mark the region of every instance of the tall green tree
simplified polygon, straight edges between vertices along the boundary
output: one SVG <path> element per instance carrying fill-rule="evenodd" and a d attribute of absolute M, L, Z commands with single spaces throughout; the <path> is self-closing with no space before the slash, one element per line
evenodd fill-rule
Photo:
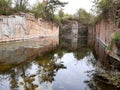
<path fill-rule="evenodd" d="M 62 2 L 58 0 L 47 0 L 46 3 L 46 11 L 45 11 L 48 15 L 48 20 L 52 21 L 53 23 L 54 19 L 54 14 L 56 11 L 57 10 L 63 7 L 67 4 L 66 2 Z"/>

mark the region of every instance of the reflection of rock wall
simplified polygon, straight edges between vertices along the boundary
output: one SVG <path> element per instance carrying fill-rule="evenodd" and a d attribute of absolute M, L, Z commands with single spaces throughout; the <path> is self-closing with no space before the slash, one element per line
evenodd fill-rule
<path fill-rule="evenodd" d="M 67 20 L 69 21 L 64 21 L 62 24 L 61 28 L 60 29 L 60 44 L 62 47 L 66 47 L 71 49 L 75 49 L 80 47 L 83 46 L 90 45 L 90 47 L 92 43 L 93 45 L 94 39 L 94 28 L 92 26 L 88 26 L 88 25 L 81 23 L 83 22 L 79 22 L 72 20 Z"/>
<path fill-rule="evenodd" d="M 83 46 L 87 45 L 88 37 L 88 29 L 87 25 L 85 25 L 81 23 L 79 23 L 78 38 L 78 44 L 79 46 Z"/>
<path fill-rule="evenodd" d="M 53 50 L 59 43 L 59 39 L 57 38 L 48 38 L 50 39 L 46 38 L 41 39 L 37 38 L 39 39 L 28 40 L 20 42 L 16 42 L 4 43 L 0 44 L 0 65 L 5 64 L 18 64 L 26 60 L 33 60 L 36 56 L 40 56 L 49 51 Z"/>
<path fill-rule="evenodd" d="M 16 40 L 27 39 L 37 37 L 53 36 L 58 36 L 59 34 L 59 28 L 51 23 L 46 22 L 42 20 L 36 19 L 35 18 L 32 14 L 22 14 L 20 15 L 4 16 L 0 16 L 0 41 L 7 41 Z"/>
<path fill-rule="evenodd" d="M 93 47 L 94 46 L 95 38 L 95 30 L 94 26 L 88 26 L 88 45 Z"/>
<path fill-rule="evenodd" d="M 64 21 L 64 22 L 61 27 L 60 30 L 60 45 L 63 47 L 70 47 L 72 49 L 73 48 L 77 48 L 78 36 L 78 25 L 77 21 L 73 21 L 67 20 L 69 21 Z"/>

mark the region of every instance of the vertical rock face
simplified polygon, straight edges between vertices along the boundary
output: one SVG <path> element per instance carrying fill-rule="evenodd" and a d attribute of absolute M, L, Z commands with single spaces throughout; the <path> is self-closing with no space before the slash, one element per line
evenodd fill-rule
<path fill-rule="evenodd" d="M 113 58 L 119 61 L 120 61 L 119 54 L 120 56 L 119 52 L 120 54 L 120 49 L 116 47 L 115 42 L 114 44 L 113 38 L 117 32 L 119 35 L 120 31 L 120 28 L 116 25 L 114 21 L 110 20 L 108 21 L 110 22 L 103 20 L 102 20 L 98 23 L 97 24 L 95 28 L 96 30 L 96 37 L 97 41 L 101 42 L 102 46 L 107 47 L 106 50 L 107 54 Z"/>
<path fill-rule="evenodd" d="M 88 45 L 90 46 L 94 46 L 95 40 L 95 30 L 94 26 L 88 26 Z"/>
<path fill-rule="evenodd" d="M 102 18 L 102 19 L 98 21 L 98 24 L 97 22 L 95 29 L 96 27 L 96 38 L 100 39 L 106 47 L 107 46 L 110 44 L 111 40 L 111 39 L 113 36 L 113 34 L 118 33 L 120 33 L 120 1 L 118 0 L 115 0 L 111 1 L 109 9 L 107 13 L 104 14 L 109 16 L 106 18 Z"/>
<path fill-rule="evenodd" d="M 8 38 L 16 36 L 26 35 L 25 34 L 26 29 L 25 31 L 26 28 L 26 21 L 25 17 L 17 16 L 12 16 L 8 17 L 0 17 L 0 38 L 4 38 L 4 37 Z"/>
<path fill-rule="evenodd" d="M 35 15 L 29 14 L 24 14 L 24 13 L 20 15 L 4 16 L 0 16 L 0 41 L 6 41 L 17 40 L 26 39 L 38 37 L 56 36 L 59 36 L 59 28 L 51 23 L 46 22 L 41 19 L 42 20 L 38 19 L 37 19 L 33 16 Z"/>
<path fill-rule="evenodd" d="M 120 43 L 118 46 L 115 44 L 116 40 L 114 39 L 113 38 L 117 37 L 115 38 L 118 39 L 119 37 L 120 36 L 116 37 L 116 36 L 117 34 L 119 35 L 120 33 L 120 1 L 118 0 L 113 1 L 115 0 L 113 0 L 110 4 L 110 5 L 109 9 L 107 13 L 104 14 L 109 16 L 107 18 L 103 18 L 96 23 L 95 28 L 96 33 L 95 36 L 98 41 L 102 42 L 101 44 L 105 47 L 107 47 L 106 51 L 109 55 L 110 56 L 114 58 L 115 58 L 115 59 L 120 61 L 119 54 L 120 56 L 120 48 L 119 50 Z M 118 42 L 120 40 L 116 41 Z"/>
<path fill-rule="evenodd" d="M 88 37 L 88 29 L 87 25 L 83 24 L 79 22 L 78 37 L 78 44 L 79 46 L 83 46 L 87 45 Z"/>
<path fill-rule="evenodd" d="M 74 21 L 72 24 L 72 26 L 71 37 L 72 39 L 71 44 L 73 48 L 77 48 L 78 38 L 78 22 Z"/>
<path fill-rule="evenodd" d="M 68 21 L 64 21 L 60 28 L 60 43 L 62 47 L 68 47 L 69 45 L 70 49 L 74 49 L 77 48 L 78 38 L 78 25 L 77 21 L 73 21 L 67 20 Z"/>
<path fill-rule="evenodd" d="M 119 30 L 119 28 L 117 28 L 114 22 L 110 20 L 111 21 L 106 22 L 105 20 L 102 20 L 98 23 L 97 24 L 95 28 L 96 30 L 96 38 L 100 40 L 103 44 L 107 46 L 110 42 L 111 40 L 112 35 L 114 32 Z"/>
<path fill-rule="evenodd" d="M 94 36 L 93 38 L 94 32 L 94 28 L 91 26 L 87 26 L 89 25 L 84 24 L 81 22 L 76 21 L 72 20 L 66 20 L 68 21 L 64 21 L 61 26 L 60 29 L 60 43 L 61 47 L 67 47 L 67 49 L 69 45 L 70 49 L 75 49 L 83 46 L 90 45 L 90 47 L 92 42 L 93 44 Z"/>

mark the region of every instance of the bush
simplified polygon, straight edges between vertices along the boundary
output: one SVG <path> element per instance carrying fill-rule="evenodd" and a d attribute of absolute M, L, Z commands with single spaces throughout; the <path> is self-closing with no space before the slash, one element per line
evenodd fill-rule
<path fill-rule="evenodd" d="M 62 24 L 61 23 L 61 18 L 57 15 L 55 15 L 53 21 L 58 25 Z"/>
<path fill-rule="evenodd" d="M 119 41 L 120 39 L 120 34 L 115 34 L 114 38 L 112 39 L 115 41 Z"/>
<path fill-rule="evenodd" d="M 120 43 L 119 42 L 120 40 L 120 34 L 118 33 L 114 35 L 108 47 L 106 48 L 109 50 L 113 50 L 113 46 L 115 45 L 118 47 L 120 47 L 119 45 L 120 45 L 120 44 L 116 45 L 118 44 L 116 43 Z"/>
<path fill-rule="evenodd" d="M 12 14 L 12 10 L 11 12 L 12 8 L 11 6 L 12 4 L 12 0 L 0 0 L 0 15 L 8 15 Z"/>

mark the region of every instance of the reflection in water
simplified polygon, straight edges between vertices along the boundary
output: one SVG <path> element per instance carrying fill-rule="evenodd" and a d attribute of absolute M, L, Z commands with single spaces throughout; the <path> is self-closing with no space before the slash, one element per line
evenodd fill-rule
<path fill-rule="evenodd" d="M 86 88 L 88 88 L 87 85 L 84 84 L 84 80 L 89 79 L 86 73 L 85 72 L 92 69 L 94 70 L 93 66 L 88 63 L 90 63 L 89 60 L 93 58 L 93 57 L 92 53 L 88 53 L 85 57 L 80 60 L 76 60 L 78 59 L 74 56 L 74 53 L 61 52 L 63 53 L 63 55 L 60 59 L 59 54 L 57 54 L 57 53 L 49 55 L 45 55 L 36 59 L 35 61 L 31 62 L 24 62 L 24 63 L 17 66 L 11 69 L 9 70 L 11 71 L 2 74 L 1 72 L 1 79 L 0 86 L 2 90 L 10 90 L 11 87 L 11 90 L 17 89 L 22 90 L 36 90 L 34 89 L 41 90 L 65 90 L 63 89 L 70 90 L 83 90 Z M 5 81 L 9 82 L 8 83 L 8 85 L 4 84 Z M 4 75 L 8 76 L 4 78 Z"/>
<path fill-rule="evenodd" d="M 119 68 L 120 64 L 119 61 L 118 61 L 106 54 L 105 50 L 105 46 L 99 41 L 96 41 L 95 44 L 95 48 L 94 46 L 95 50 L 96 57 L 98 60 L 97 64 L 98 63 L 97 65 L 100 67 L 102 67 L 102 69 L 109 70 L 111 71 L 112 69 L 114 71 L 116 68 L 119 72 L 120 70 L 120 66 Z"/>
<path fill-rule="evenodd" d="M 38 57 L 38 64 L 42 66 L 43 67 L 40 73 L 41 74 L 40 78 L 41 76 L 41 81 L 40 82 L 42 83 L 47 82 L 51 82 L 51 84 L 53 80 L 54 82 L 54 76 L 56 76 L 57 71 L 61 69 L 66 69 L 66 68 L 63 63 L 60 59 L 58 55 L 56 53 L 55 55 L 51 57 L 50 55 L 49 57 L 47 56 L 48 57 L 44 56 L 44 57 L 39 59 Z"/>
<path fill-rule="evenodd" d="M 97 64 L 99 63 L 98 62 L 101 62 L 104 67 L 107 66 L 109 67 L 110 62 L 106 60 L 107 56 L 105 55 L 104 48 L 103 48 L 96 43 L 95 46 L 97 52 L 99 52 L 95 55 L 99 57 L 98 58 L 97 62 L 96 60 L 93 54 L 93 50 L 89 48 L 85 47 L 84 48 L 80 47 L 79 48 L 78 50 L 71 51 L 64 49 L 60 49 L 62 48 L 55 49 L 55 48 L 58 44 L 58 39 L 57 39 L 51 38 L 53 39 L 41 39 L 29 41 L 19 42 L 11 42 L 6 44 L 1 42 L 0 47 L 0 64 L 2 68 L 0 68 L 0 90 L 108 90 L 116 90 L 116 88 L 101 82 L 95 77 L 96 73 L 97 67 L 102 65 Z M 109 63 L 106 64 L 105 60 Z"/>
<path fill-rule="evenodd" d="M 90 77 L 89 79 L 86 72 L 90 70 L 94 70 L 94 68 L 90 63 L 89 65 L 89 61 L 92 57 L 93 58 L 91 53 L 88 53 L 85 57 L 80 60 L 77 59 L 74 55 L 74 53 L 65 53 L 61 59 L 63 62 L 64 60 L 64 65 L 68 68 L 60 71 L 58 71 L 58 72 L 55 78 L 56 78 L 56 80 L 58 81 L 54 82 L 54 89 L 52 90 L 85 90 L 90 88 L 83 82 L 88 79 L 89 81 Z"/>
<path fill-rule="evenodd" d="M 120 87 L 120 83 L 119 85 L 120 81 L 119 82 L 120 78 L 119 80 L 120 76 L 119 78 L 120 74 L 120 71 L 119 73 L 120 68 L 119 65 L 120 67 L 120 62 L 119 62 L 108 55 L 107 55 L 105 51 L 105 47 L 100 41 L 96 41 L 95 43 L 95 47 L 94 47 L 95 49 L 97 61 L 96 66 L 96 72 L 93 79 L 94 81 L 93 83 L 97 82 L 95 86 L 98 88 L 96 89 L 107 90 L 105 89 L 114 90 L 118 90 L 118 88 Z"/>
<path fill-rule="evenodd" d="M 92 54 L 92 53 L 89 52 L 89 50 L 85 50 L 82 52 L 87 54 L 84 54 L 76 52 L 71 52 L 63 51 L 60 49 L 59 49 L 52 51 L 53 47 L 57 45 L 57 42 L 51 42 L 48 40 L 50 43 L 47 44 L 49 45 L 42 45 L 40 41 L 38 41 L 38 42 L 33 40 L 31 43 L 35 43 L 33 44 L 35 45 L 30 46 L 30 41 L 28 45 L 28 41 L 23 44 L 20 43 L 22 42 L 13 42 L 16 44 L 9 43 L 5 44 L 1 44 L 1 54 L 0 52 L 1 58 L 1 66 L 5 68 L 1 69 L 0 70 L 0 90 L 17 90 L 15 89 L 22 90 L 65 90 L 63 89 L 70 90 L 78 90 L 88 88 L 86 84 L 85 86 L 84 80 L 89 79 L 85 71 L 88 71 L 92 69 L 94 70 L 94 67 L 90 64 L 89 60 L 93 58 L 94 58 Z M 41 55 L 45 52 L 46 52 L 49 51 L 46 55 Z M 10 62 L 7 61 L 11 60 L 10 61 Z M 35 42 L 37 43 L 36 45 Z"/>
<path fill-rule="evenodd" d="M 13 63 L 17 64 L 22 62 L 26 60 L 33 60 L 36 56 L 40 56 L 44 53 L 48 51 L 50 51 L 54 49 L 59 43 L 59 39 L 55 38 L 49 38 L 51 39 L 46 38 L 40 39 L 39 38 L 37 39 L 29 40 L 21 42 L 12 42 L 4 43 L 0 43 L 0 63 L 5 64 L 15 64 Z"/>
<path fill-rule="evenodd" d="M 63 52 L 65 51 L 58 52 L 61 50 L 57 50 L 57 52 L 53 52 L 49 53 L 46 55 L 44 55 L 35 59 L 35 61 L 29 62 L 25 62 L 12 68 L 7 72 L 5 73 L 1 73 L 1 79 L 0 86 L 1 90 L 17 90 L 15 89 L 24 90 L 83 90 L 86 88 L 87 90 L 88 86 L 84 83 L 84 80 L 91 79 L 87 76 L 86 72 L 90 70 L 94 70 L 94 68 L 91 63 L 90 60 L 94 60 L 92 59 L 94 58 L 91 52 L 86 53 L 86 56 L 78 60 L 73 52 Z M 4 84 L 4 82 L 6 82 L 9 84 Z M 62 57 L 61 55 L 60 53 L 62 53 Z M 6 76 L 5 78 L 3 77 Z"/>

